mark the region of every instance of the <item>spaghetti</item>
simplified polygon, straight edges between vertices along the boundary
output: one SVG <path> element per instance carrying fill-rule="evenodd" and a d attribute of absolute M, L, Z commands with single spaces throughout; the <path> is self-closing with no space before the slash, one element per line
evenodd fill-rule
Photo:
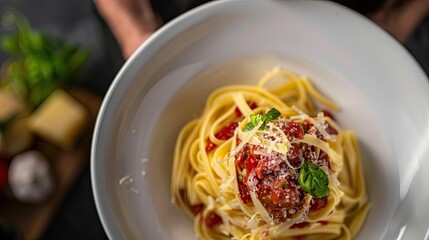
<path fill-rule="evenodd" d="M 369 209 L 364 177 L 362 171 L 356 137 L 353 132 L 342 130 L 328 111 L 317 111 L 317 107 L 321 105 L 336 111 L 340 108 L 316 91 L 307 78 L 299 76 L 278 67 L 262 77 L 257 86 L 238 85 L 219 88 L 210 95 L 201 117 L 190 122 L 184 126 L 178 137 L 175 149 L 172 177 L 171 191 L 176 204 L 194 218 L 194 228 L 197 235 L 202 239 L 353 239 L 362 226 Z M 284 78 L 288 80 L 275 88 L 268 89 L 267 83 L 274 78 Z"/>

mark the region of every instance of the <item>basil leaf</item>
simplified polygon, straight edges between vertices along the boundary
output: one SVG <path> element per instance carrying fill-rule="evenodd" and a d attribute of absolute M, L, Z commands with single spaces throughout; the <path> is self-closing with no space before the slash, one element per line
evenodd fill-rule
<path fill-rule="evenodd" d="M 250 122 L 244 127 L 243 131 L 249 131 L 253 129 L 255 127 L 252 122 Z"/>
<path fill-rule="evenodd" d="M 31 92 L 29 93 L 28 100 L 29 102 L 32 106 L 31 107 L 35 108 L 39 105 L 55 90 L 57 86 L 53 83 L 49 83 L 45 84 L 46 83 L 41 83 L 37 85 L 32 87 Z"/>
<path fill-rule="evenodd" d="M 280 116 L 281 114 L 277 109 L 273 108 L 271 109 L 267 112 L 266 117 L 264 122 L 266 122 L 274 120 Z"/>
<path fill-rule="evenodd" d="M 21 51 L 21 53 L 26 54 L 44 54 L 45 52 L 45 41 L 43 35 L 39 32 L 36 31 L 25 25 L 22 25 L 18 27 L 18 39 Z"/>
<path fill-rule="evenodd" d="M 76 51 L 68 60 L 68 66 L 69 70 L 71 73 L 75 73 L 81 71 L 83 67 L 87 61 L 89 57 L 89 53 L 87 51 L 81 50 L 76 50 Z"/>
<path fill-rule="evenodd" d="M 255 126 L 259 124 L 259 122 L 263 121 L 263 116 L 259 114 L 251 114 L 250 117 L 251 123 Z"/>
<path fill-rule="evenodd" d="M 274 120 L 280 116 L 280 112 L 277 109 L 273 108 L 267 112 L 266 116 L 262 116 L 261 114 L 251 114 L 250 117 L 250 123 L 246 125 L 244 129 L 242 130 L 246 131 L 251 130 L 261 122 L 263 122 L 263 123 L 259 128 L 259 130 L 264 130 L 266 126 L 267 122 Z"/>
<path fill-rule="evenodd" d="M 18 41 L 18 36 L 16 35 L 13 35 L 9 36 L 3 36 L 0 40 L 0 46 L 2 50 L 10 54 L 19 54 L 20 52 L 20 47 Z"/>
<path fill-rule="evenodd" d="M 0 36 L 0 48 L 11 55 L 11 59 L 9 64 L 3 66 L 5 70 L 0 85 L 1 88 L 11 88 L 25 101 L 31 106 L 35 107 L 40 104 L 53 89 L 69 84 L 78 78 L 77 74 L 83 69 L 89 57 L 89 52 L 75 45 L 69 44 L 62 40 L 45 34 L 30 27 L 26 21 L 17 22 L 17 30 L 14 34 Z"/>
<path fill-rule="evenodd" d="M 299 172 L 298 181 L 303 190 L 313 196 L 319 198 L 326 197 L 329 193 L 329 186 L 328 188 L 329 181 L 326 173 L 316 165 L 308 161 L 305 161 Z"/>

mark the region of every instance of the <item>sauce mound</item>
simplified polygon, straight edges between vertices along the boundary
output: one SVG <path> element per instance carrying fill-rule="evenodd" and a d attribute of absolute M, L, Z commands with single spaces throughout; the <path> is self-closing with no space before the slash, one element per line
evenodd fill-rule
<path fill-rule="evenodd" d="M 237 172 L 237 179 L 240 197 L 244 204 L 252 203 L 252 192 L 262 205 L 275 223 L 281 223 L 293 218 L 294 215 L 303 210 L 308 211 L 318 211 L 327 205 L 327 197 L 313 197 L 310 203 L 310 207 L 305 209 L 304 198 L 306 194 L 298 181 L 299 171 L 305 162 L 310 162 L 319 167 L 325 166 L 330 169 L 331 167 L 331 162 L 328 155 L 321 150 L 305 143 L 296 141 L 299 139 L 303 139 L 305 134 L 312 135 L 323 141 L 327 141 L 320 129 L 322 126 L 325 134 L 337 134 L 336 131 L 325 122 L 323 125 L 316 127 L 307 119 L 299 121 L 291 121 L 285 119 L 268 123 L 264 131 L 256 139 L 245 144 L 237 153 L 235 157 L 235 164 Z M 244 137 L 239 134 L 236 136 L 237 146 L 241 143 Z"/>

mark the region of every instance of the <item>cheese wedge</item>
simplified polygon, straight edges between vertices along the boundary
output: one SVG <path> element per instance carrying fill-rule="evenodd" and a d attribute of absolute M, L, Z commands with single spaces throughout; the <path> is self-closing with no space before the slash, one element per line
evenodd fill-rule
<path fill-rule="evenodd" d="M 37 135 L 52 143 L 65 149 L 71 149 L 87 124 L 88 118 L 87 110 L 78 102 L 66 92 L 60 89 L 58 89 L 51 94 L 35 111 L 29 118 L 29 128 Z"/>

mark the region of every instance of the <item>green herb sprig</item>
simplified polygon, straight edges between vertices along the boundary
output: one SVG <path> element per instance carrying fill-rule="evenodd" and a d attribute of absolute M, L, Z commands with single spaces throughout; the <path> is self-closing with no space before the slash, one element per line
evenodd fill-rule
<path fill-rule="evenodd" d="M 249 131 L 251 130 L 261 122 L 263 122 L 261 126 L 260 125 L 259 130 L 264 130 L 266 126 L 267 123 L 276 119 L 280 116 L 281 113 L 276 109 L 275 108 L 271 108 L 264 117 L 260 114 L 251 114 L 250 117 L 250 122 L 245 126 L 243 130 L 245 131 Z"/>
<path fill-rule="evenodd" d="M 303 190 L 313 196 L 317 198 L 321 198 L 326 197 L 329 193 L 329 186 L 328 188 L 329 181 L 326 173 L 316 165 L 308 161 L 305 161 L 299 172 L 298 181 Z"/>
<path fill-rule="evenodd" d="M 4 64 L 4 71 L 1 77 L 1 88 L 11 88 L 20 97 L 29 104 L 30 108 L 35 108 L 52 92 L 57 88 L 73 81 L 85 64 L 89 56 L 88 52 L 77 46 L 68 44 L 62 40 L 51 36 L 46 35 L 30 27 L 26 21 L 16 21 L 17 30 L 13 34 L 5 35 L 0 38 L 0 46 L 1 50 L 9 54 L 10 58 Z"/>

